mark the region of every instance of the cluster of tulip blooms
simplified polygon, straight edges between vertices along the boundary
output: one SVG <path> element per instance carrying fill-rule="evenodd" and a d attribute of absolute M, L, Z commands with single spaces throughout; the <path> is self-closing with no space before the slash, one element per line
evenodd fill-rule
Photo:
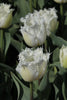
<path fill-rule="evenodd" d="M 20 31 L 26 44 L 31 47 L 32 47 L 31 49 L 26 47 L 26 49 L 21 51 L 21 53 L 19 55 L 19 62 L 16 68 L 16 70 L 22 77 L 25 81 L 30 82 L 34 80 L 37 80 L 43 77 L 43 75 L 44 75 L 47 68 L 47 65 L 50 57 L 50 53 L 45 53 L 44 54 L 43 49 L 41 46 L 40 48 L 37 46 L 43 45 L 45 41 L 47 36 L 51 36 L 49 35 L 52 34 L 57 30 L 57 23 L 58 25 L 56 10 L 55 8 L 49 8 L 51 9 L 46 9 L 38 11 L 35 10 L 33 13 L 30 13 L 23 18 L 24 17 L 20 18 L 20 20 L 23 24 L 24 22 L 24 26 L 21 26 Z M 11 23 L 12 17 L 12 15 L 13 9 L 10 9 L 10 5 L 2 3 L 1 5 L 0 3 L 0 28 L 8 28 Z M 62 47 L 60 50 L 59 59 L 60 59 L 60 63 L 62 67 L 67 68 L 67 47 L 63 46 Z M 53 0 L 59 3 L 63 3 L 67 2 L 67 0 Z M 36 49 L 33 49 L 33 47 L 36 47 Z"/>

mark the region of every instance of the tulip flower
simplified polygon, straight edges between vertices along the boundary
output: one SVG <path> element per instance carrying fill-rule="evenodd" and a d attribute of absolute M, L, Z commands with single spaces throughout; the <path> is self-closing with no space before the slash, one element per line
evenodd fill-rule
<path fill-rule="evenodd" d="M 42 18 L 44 21 L 44 23 L 46 27 L 46 33 L 48 37 L 50 34 L 55 32 L 57 28 L 58 23 L 57 19 L 58 17 L 56 13 L 57 12 L 55 8 L 50 8 L 47 10 L 48 9 L 41 10 L 38 12 L 39 11 L 34 11 L 34 14 L 37 16 L 43 17 Z"/>
<path fill-rule="evenodd" d="M 53 0 L 57 3 L 61 3 L 59 4 L 63 3 L 67 3 L 67 0 Z"/>
<path fill-rule="evenodd" d="M 40 45 L 41 45 L 45 42 L 47 34 L 49 37 L 50 34 L 56 31 L 57 25 L 57 16 L 55 8 L 51 8 L 47 10 L 48 9 L 46 9 L 38 11 L 35 10 L 34 13 L 29 13 L 29 14 L 24 17 L 26 18 L 23 18 L 23 17 L 19 20 L 24 23 L 24 26 L 21 26 L 21 27 L 20 31 L 23 36 L 24 40 L 28 46 L 34 47 Z"/>
<path fill-rule="evenodd" d="M 60 53 L 59 57 L 60 59 L 60 63 L 62 67 L 67 68 L 67 46 L 62 46 L 61 50 L 60 48 Z"/>
<path fill-rule="evenodd" d="M 10 26 L 12 19 L 12 15 L 13 9 L 10 9 L 11 5 L 2 3 L 0 3 L 0 28 L 8 28 Z"/>
<path fill-rule="evenodd" d="M 25 19 L 21 18 L 21 21 L 24 22 L 24 26 L 22 28 L 22 25 L 20 30 L 27 45 L 28 45 L 32 47 L 39 46 L 37 45 L 42 45 L 46 39 L 46 30 L 43 19 L 41 18 L 38 17 L 40 16 L 36 16 L 33 14 L 28 14 Z"/>
<path fill-rule="evenodd" d="M 32 82 L 33 80 L 37 80 L 41 78 L 45 73 L 47 66 L 47 64 L 49 60 L 50 53 L 45 53 L 47 54 L 43 53 L 43 49 L 42 48 L 38 48 L 35 50 L 29 49 L 31 48 L 25 48 L 27 49 L 23 50 L 22 51 L 19 55 L 19 62 L 17 66 L 16 70 L 21 76 L 24 80 L 28 82 Z"/>

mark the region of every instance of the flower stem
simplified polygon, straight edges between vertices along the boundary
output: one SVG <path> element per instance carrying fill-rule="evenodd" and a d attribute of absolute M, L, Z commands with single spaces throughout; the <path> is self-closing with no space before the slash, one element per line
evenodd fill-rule
<path fill-rule="evenodd" d="M 29 0 L 30 10 L 32 13 L 33 11 L 32 4 L 32 0 Z"/>
<path fill-rule="evenodd" d="M 60 14 L 63 18 L 63 4 L 60 4 Z"/>
<path fill-rule="evenodd" d="M 45 40 L 45 52 L 47 52 L 47 40 Z"/>
<path fill-rule="evenodd" d="M 0 35 L 1 33 L 0 37 L 1 35 L 0 45 L 1 53 L 3 53 L 3 31 L 2 29 Z"/>
<path fill-rule="evenodd" d="M 60 4 L 60 10 L 61 22 L 61 32 L 63 35 L 64 23 L 64 17 L 63 8 L 63 4 Z"/>
<path fill-rule="evenodd" d="M 30 82 L 30 100 L 33 100 L 33 82 Z"/>
<path fill-rule="evenodd" d="M 34 0 L 34 8 L 36 8 L 36 0 Z"/>

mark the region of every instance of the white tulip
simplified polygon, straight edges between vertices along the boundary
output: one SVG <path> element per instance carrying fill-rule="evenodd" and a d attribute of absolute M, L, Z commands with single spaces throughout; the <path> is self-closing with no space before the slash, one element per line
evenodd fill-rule
<path fill-rule="evenodd" d="M 21 75 L 24 80 L 30 82 L 34 80 L 40 79 L 44 74 L 46 70 L 47 66 L 47 64 L 49 60 L 50 53 L 45 53 L 47 54 L 43 53 L 43 49 L 42 48 L 38 48 L 35 50 L 31 50 L 33 49 L 26 48 L 26 49 L 22 51 L 19 55 L 19 62 L 17 66 L 16 71 Z"/>
<path fill-rule="evenodd" d="M 57 3 L 67 3 L 67 0 L 53 0 Z"/>
<path fill-rule="evenodd" d="M 55 8 L 49 8 L 51 9 L 46 10 L 48 9 L 40 10 L 39 12 L 39 16 L 41 16 L 44 20 L 46 28 L 46 33 L 48 37 L 50 34 L 55 32 L 57 28 L 58 21 L 57 20 L 58 17 L 56 13 L 57 12 Z"/>
<path fill-rule="evenodd" d="M 11 5 L 6 4 L 2 3 L 0 5 L 0 28 L 8 28 L 11 23 L 12 19 L 12 15 L 13 9 L 10 9 Z"/>
<path fill-rule="evenodd" d="M 57 27 L 57 16 L 55 8 L 51 8 L 47 10 L 48 9 L 46 9 L 38 11 L 35 10 L 33 14 L 29 13 L 29 14 L 24 17 L 26 18 L 23 18 L 23 17 L 19 20 L 24 23 L 24 24 L 23 28 L 22 25 L 20 30 L 27 45 L 31 46 L 32 47 L 36 46 L 41 45 L 45 42 L 46 38 L 46 35 L 48 35 L 48 36 L 52 33 L 56 31 Z"/>
<path fill-rule="evenodd" d="M 29 14 L 24 18 L 26 19 L 22 18 L 21 17 L 21 21 L 24 22 L 24 26 L 23 27 L 22 26 L 20 30 L 27 45 L 31 46 L 32 47 L 36 46 L 41 45 L 45 42 L 46 38 L 46 29 L 44 24 L 44 20 L 41 18 L 39 17 L 41 16 L 36 16 L 33 14 Z"/>
<path fill-rule="evenodd" d="M 62 67 L 67 68 L 67 46 L 64 46 L 64 44 L 60 50 L 60 54 L 59 56 L 60 60 L 60 63 Z"/>

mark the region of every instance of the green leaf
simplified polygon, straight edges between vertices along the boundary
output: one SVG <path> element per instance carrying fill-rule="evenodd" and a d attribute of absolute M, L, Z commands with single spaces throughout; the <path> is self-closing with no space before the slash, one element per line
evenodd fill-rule
<path fill-rule="evenodd" d="M 24 41 L 23 40 L 23 37 L 21 35 L 17 34 L 16 35 L 20 42 Z"/>
<path fill-rule="evenodd" d="M 49 65 L 50 67 L 54 66 L 52 67 L 56 66 L 59 70 L 59 72 L 57 72 L 61 75 L 62 75 L 67 72 L 67 70 L 65 68 L 61 67 L 60 62 L 54 62 L 54 63 Z"/>
<path fill-rule="evenodd" d="M 42 91 L 45 89 L 48 83 L 48 74 L 46 72 L 42 80 L 41 81 L 40 85 L 39 86 L 39 90 Z"/>
<path fill-rule="evenodd" d="M 13 23 L 21 22 L 20 21 L 20 17 L 23 17 L 30 12 L 30 8 L 29 3 L 27 0 L 17 0 L 14 2 L 14 6 L 17 6 L 17 12 L 16 12 L 14 17 L 13 18 Z"/>
<path fill-rule="evenodd" d="M 12 27 L 11 26 L 8 30 L 11 36 L 14 36 L 17 32 L 19 28 L 19 25 L 17 24 L 13 24 Z"/>
<path fill-rule="evenodd" d="M 67 25 L 67 11 L 65 14 L 65 23 L 63 24 Z"/>
<path fill-rule="evenodd" d="M 21 86 L 23 90 L 23 93 L 20 100 L 30 100 L 30 89 L 21 82 L 15 74 L 11 72 L 11 74 Z"/>
<path fill-rule="evenodd" d="M 8 49 L 11 41 L 11 38 L 10 33 L 5 33 L 5 52 L 4 50 L 6 56 L 6 54 Z"/>
<path fill-rule="evenodd" d="M 65 86 L 65 82 L 63 82 L 62 85 L 62 92 L 64 99 L 65 100 L 67 100 L 65 90 L 66 90 Z"/>
<path fill-rule="evenodd" d="M 66 41 L 62 38 L 58 36 L 56 36 L 53 34 L 50 35 L 50 36 L 52 40 L 52 43 L 57 46 L 62 47 L 62 45 L 63 45 L 67 46 L 67 41 Z"/>
<path fill-rule="evenodd" d="M 59 60 L 59 48 L 56 48 L 53 52 L 53 62 L 58 62 Z"/>
<path fill-rule="evenodd" d="M 59 90 L 57 86 L 54 84 L 53 87 L 54 85 L 55 93 L 55 100 L 59 100 L 59 96 L 58 93 L 59 95 Z"/>
<path fill-rule="evenodd" d="M 18 82 L 15 78 L 11 72 L 11 76 L 16 86 L 18 94 L 17 99 L 18 100 L 20 95 L 20 86 Z"/>
<path fill-rule="evenodd" d="M 23 43 L 21 43 L 18 41 L 12 38 L 11 39 L 11 45 L 16 48 L 16 49 L 19 53 L 23 47 Z"/>
<path fill-rule="evenodd" d="M 53 83 L 56 78 L 56 73 L 54 71 L 50 70 L 49 73 L 49 82 L 52 83 Z"/>
<path fill-rule="evenodd" d="M 8 71 L 6 72 L 14 71 L 14 69 L 7 65 L 2 63 L 0 63 L 0 70 L 3 71 Z"/>
<path fill-rule="evenodd" d="M 42 9 L 44 5 L 44 0 L 38 0 L 38 4 L 40 7 Z"/>

